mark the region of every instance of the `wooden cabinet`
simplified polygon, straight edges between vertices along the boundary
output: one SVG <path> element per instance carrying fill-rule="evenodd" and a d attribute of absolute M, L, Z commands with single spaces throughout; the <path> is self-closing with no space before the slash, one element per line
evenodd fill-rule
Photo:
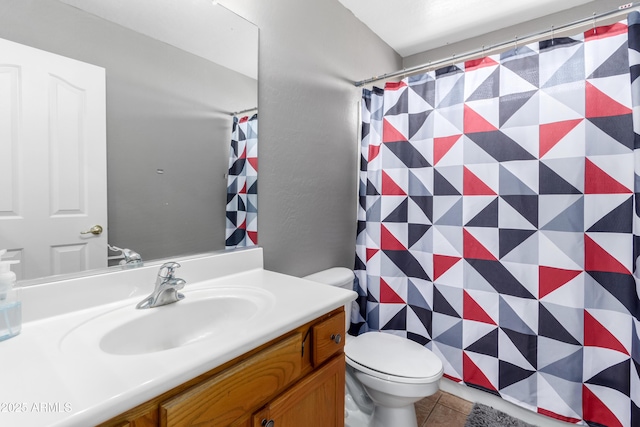
<path fill-rule="evenodd" d="M 253 418 L 252 427 L 298 427 L 302 426 L 311 427 L 342 426 L 344 422 L 344 407 L 345 387 L 344 383 L 345 367 L 344 355 L 335 357 L 324 366 L 306 377 L 255 414 Z"/>
<path fill-rule="evenodd" d="M 105 423 L 100 426 L 161 427 L 202 426 L 213 427 L 263 427 L 268 425 L 274 427 L 344 427 L 344 389 L 345 361 L 343 352 L 345 332 L 344 310 L 340 308 L 292 331 L 125 413 Z"/>
<path fill-rule="evenodd" d="M 198 425 L 206 425 L 212 427 L 227 426 L 257 406 L 264 403 L 287 388 L 291 383 L 300 377 L 301 369 L 301 334 L 295 334 L 279 342 L 217 375 L 165 402 L 160 405 L 160 418 L 163 425 L 179 427 Z"/>

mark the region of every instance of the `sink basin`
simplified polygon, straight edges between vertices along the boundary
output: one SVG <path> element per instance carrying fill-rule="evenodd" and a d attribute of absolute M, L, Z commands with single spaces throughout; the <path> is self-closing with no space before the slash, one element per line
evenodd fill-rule
<path fill-rule="evenodd" d="M 102 352 L 115 355 L 134 355 L 158 352 L 186 346 L 209 339 L 225 339 L 231 335 L 242 333 L 242 327 L 264 313 L 274 304 L 274 297 L 269 292 L 255 288 L 211 288 L 184 292 L 185 299 L 172 304 L 144 310 L 135 309 L 135 304 L 114 310 L 87 321 L 69 333 L 62 342 L 62 348 L 72 351 L 82 344 L 97 345 Z"/>

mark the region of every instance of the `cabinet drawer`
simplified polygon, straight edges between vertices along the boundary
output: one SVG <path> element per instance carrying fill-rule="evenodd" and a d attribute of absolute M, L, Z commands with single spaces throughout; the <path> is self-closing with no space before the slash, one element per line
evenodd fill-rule
<path fill-rule="evenodd" d="M 260 352 L 198 385 L 165 402 L 160 405 L 161 426 L 181 426 L 204 425 L 213 427 L 218 426 L 227 426 L 242 416 L 253 411 L 265 403 L 283 390 L 300 376 L 302 363 L 301 351 L 302 335 L 297 333 Z"/>
<path fill-rule="evenodd" d="M 314 366 L 318 366 L 335 354 L 342 351 L 345 343 L 345 316 L 344 312 L 340 312 L 319 323 L 312 326 L 313 346 L 312 358 Z"/>

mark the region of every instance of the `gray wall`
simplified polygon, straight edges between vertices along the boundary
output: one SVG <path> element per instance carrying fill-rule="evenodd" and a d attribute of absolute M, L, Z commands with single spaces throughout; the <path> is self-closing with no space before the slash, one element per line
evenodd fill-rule
<path fill-rule="evenodd" d="M 3 0 L 0 4 L 0 37 L 106 68 L 107 90 L 107 131 L 109 227 L 109 242 L 117 246 L 130 247 L 141 253 L 145 260 L 224 248 L 225 226 L 226 182 L 224 175 L 227 169 L 231 127 L 229 112 L 255 107 L 257 100 L 257 81 L 208 61 L 53 0 Z M 158 174 L 156 169 L 163 169 L 165 174 Z"/>
<path fill-rule="evenodd" d="M 361 91 L 353 86 L 353 82 L 372 75 L 393 71 L 401 67 L 401 58 L 358 20 L 336 0 L 220 0 L 222 4 L 257 24 L 260 29 L 259 92 L 260 121 L 259 142 L 259 244 L 264 248 L 266 268 L 294 275 L 303 275 L 334 266 L 354 267 L 356 223 L 358 142 L 358 103 Z"/>

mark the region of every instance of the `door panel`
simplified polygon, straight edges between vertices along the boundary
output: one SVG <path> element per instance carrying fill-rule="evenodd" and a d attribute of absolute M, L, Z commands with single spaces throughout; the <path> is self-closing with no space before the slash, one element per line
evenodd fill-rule
<path fill-rule="evenodd" d="M 20 280 L 107 266 L 106 129 L 105 69 L 8 41 L 0 39 L 0 117 L 0 190 L 4 196 L 0 200 L 0 248 L 9 249 L 8 257 L 21 260 L 21 264 L 15 270 Z M 98 223 L 106 230 L 100 235 L 80 234 Z"/>

